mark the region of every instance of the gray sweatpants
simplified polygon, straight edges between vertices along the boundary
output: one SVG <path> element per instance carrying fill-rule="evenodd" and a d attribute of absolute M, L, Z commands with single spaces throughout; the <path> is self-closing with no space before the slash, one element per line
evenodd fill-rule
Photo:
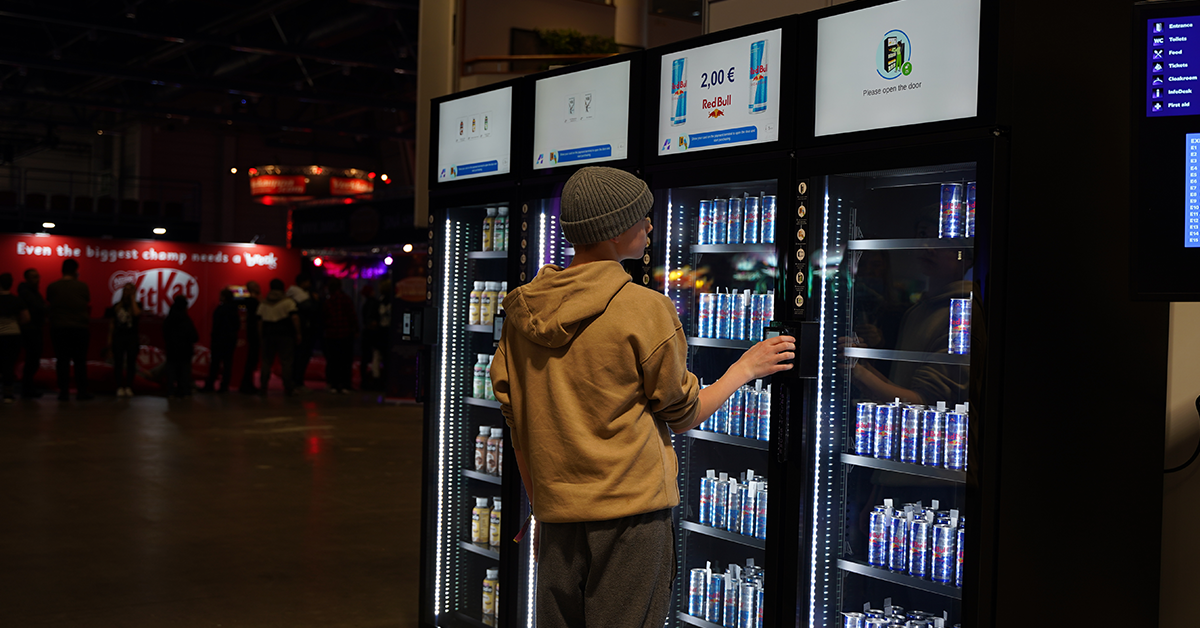
<path fill-rule="evenodd" d="M 607 521 L 579 523 L 541 523 L 538 530 L 541 536 L 537 579 L 537 628 L 662 628 L 669 612 L 676 569 L 673 522 L 670 508 L 659 511 Z"/>

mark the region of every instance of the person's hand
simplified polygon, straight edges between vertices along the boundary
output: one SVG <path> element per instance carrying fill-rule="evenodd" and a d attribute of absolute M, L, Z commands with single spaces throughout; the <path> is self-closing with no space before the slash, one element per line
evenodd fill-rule
<path fill-rule="evenodd" d="M 744 353 L 735 364 L 733 368 L 740 369 L 745 382 L 763 378 L 779 372 L 792 369 L 792 364 L 781 364 L 782 361 L 795 359 L 795 337 L 782 335 L 758 343 Z"/>

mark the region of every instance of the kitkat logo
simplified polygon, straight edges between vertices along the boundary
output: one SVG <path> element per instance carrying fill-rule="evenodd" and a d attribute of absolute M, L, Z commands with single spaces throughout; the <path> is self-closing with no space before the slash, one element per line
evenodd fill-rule
<path fill-rule="evenodd" d="M 144 271 L 118 271 L 110 277 L 109 287 L 112 292 L 112 304 L 120 302 L 123 286 L 132 283 L 136 288 L 136 298 L 141 304 L 146 314 L 164 316 L 169 312 L 171 303 L 176 295 L 182 295 L 187 298 L 189 308 L 194 304 L 199 293 L 199 286 L 195 277 L 180 270 L 168 268 L 160 268 Z"/>

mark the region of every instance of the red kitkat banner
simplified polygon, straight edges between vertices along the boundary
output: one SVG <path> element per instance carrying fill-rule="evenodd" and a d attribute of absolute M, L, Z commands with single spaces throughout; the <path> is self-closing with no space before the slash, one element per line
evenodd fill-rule
<path fill-rule="evenodd" d="M 47 286 L 61 277 L 61 262 L 72 257 L 80 263 L 79 278 L 90 286 L 92 323 L 88 378 L 98 383 L 98 390 L 106 390 L 113 379 L 106 350 L 108 329 L 104 311 L 118 300 L 125 283 L 137 285 L 137 298 L 144 308 L 140 329 L 143 344 L 139 360 L 139 377 L 150 383 L 157 380 L 165 357 L 160 326 L 175 295 L 182 294 L 189 299 L 189 313 L 200 334 L 192 366 L 197 378 L 207 376 L 212 315 L 223 287 L 243 286 L 250 280 L 258 282 L 265 297 L 270 280 L 277 277 L 290 287 L 302 264 L 298 254 L 280 247 L 243 244 L 201 244 L 157 241 L 0 234 L 0 270 L 14 275 L 14 292 L 26 269 L 36 268 L 41 276 L 40 292 L 45 296 Z M 39 379 L 53 389 L 52 350 L 47 338 Z M 235 360 L 235 382 L 240 380 L 245 357 L 245 313 L 243 307 L 243 326 Z"/>

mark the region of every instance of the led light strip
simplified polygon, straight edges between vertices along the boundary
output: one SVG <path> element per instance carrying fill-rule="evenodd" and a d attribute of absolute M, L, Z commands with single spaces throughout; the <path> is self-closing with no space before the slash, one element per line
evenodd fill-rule
<path fill-rule="evenodd" d="M 439 436 L 438 459 L 438 494 L 436 524 L 435 587 L 434 616 L 438 616 L 441 610 L 442 598 L 442 563 L 444 507 L 446 434 L 448 419 L 447 415 L 448 401 L 446 397 L 448 384 L 447 373 L 447 363 L 450 358 L 450 343 L 445 341 L 448 337 L 451 311 L 450 306 L 450 290 L 447 282 L 450 275 L 451 247 L 451 221 L 447 219 L 445 225 L 445 238 L 443 246 L 444 267 L 443 268 L 442 349 L 439 378 Z"/>
<path fill-rule="evenodd" d="M 668 211 L 666 228 L 667 232 L 666 240 L 667 244 L 664 248 L 664 295 L 670 298 L 671 276 L 671 271 L 670 258 L 672 245 L 673 209 L 673 204 L 670 194 L 670 189 L 668 191 L 667 207 Z"/>
<path fill-rule="evenodd" d="M 814 440 L 814 468 L 811 563 L 810 570 L 810 606 L 808 626 L 815 626 L 817 554 L 817 537 L 819 525 L 819 509 L 821 478 L 821 444 L 823 400 L 823 393 L 825 389 L 825 370 L 824 366 L 826 323 L 826 300 L 830 287 L 830 278 L 828 273 L 829 261 L 829 199 L 826 191 L 824 207 L 824 225 L 822 243 L 822 256 L 820 271 L 823 278 L 820 311 L 820 332 L 817 386 L 816 433 Z"/>
<path fill-rule="evenodd" d="M 534 273 L 535 278 L 541 267 L 549 263 L 546 236 L 546 228 L 547 216 L 544 210 L 540 213 L 539 223 L 538 247 L 540 254 L 538 267 Z"/>
<path fill-rule="evenodd" d="M 537 540 L 537 522 L 536 517 L 531 515 L 530 525 L 529 540 L 527 584 L 527 621 L 526 626 L 532 628 L 536 625 L 535 618 L 536 580 L 536 560 L 535 551 Z"/>

